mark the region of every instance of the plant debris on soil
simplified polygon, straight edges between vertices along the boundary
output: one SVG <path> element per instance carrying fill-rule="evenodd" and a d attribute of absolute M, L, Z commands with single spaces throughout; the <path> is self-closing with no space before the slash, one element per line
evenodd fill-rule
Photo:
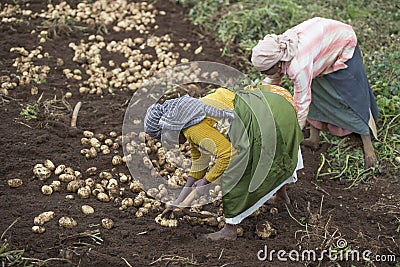
<path fill-rule="evenodd" d="M 237 240 L 214 242 L 204 239 L 204 234 L 217 231 L 221 225 L 194 222 L 189 216 L 176 227 L 164 227 L 154 221 L 166 206 L 143 193 L 142 205 L 135 205 L 134 201 L 141 193 L 128 185 L 138 176 L 127 168 L 121 139 L 123 123 L 126 110 L 134 92 L 140 89 L 144 81 L 159 71 L 182 62 L 201 61 L 219 62 L 235 68 L 235 59 L 221 57 L 221 46 L 212 37 L 190 24 L 185 18 L 185 10 L 172 1 L 143 2 L 98 0 L 85 3 L 76 0 L 60 1 L 10 1 L 0 3 L 0 63 L 1 89 L 0 100 L 1 116 L 0 133 L 2 165 L 0 169 L 0 245 L 16 260 L 18 250 L 23 250 L 21 261 L 42 266 L 263 266 L 269 264 L 276 266 L 332 266 L 337 263 L 347 267 L 351 262 L 356 266 L 394 266 L 400 259 L 400 173 L 391 166 L 381 166 L 382 170 L 366 182 L 350 189 L 344 180 L 315 179 L 321 156 L 329 148 L 325 145 L 315 152 L 302 147 L 305 168 L 298 172 L 298 180 L 288 191 L 292 204 L 265 204 L 259 212 L 244 220 Z M 369 262 L 364 259 L 351 260 L 335 257 L 318 257 L 313 260 L 289 258 L 291 251 L 300 251 L 309 249 L 319 253 L 323 250 L 335 249 L 342 252 L 348 250 L 371 251 L 371 255 L 385 256 L 386 262 Z M 85 185 L 67 189 L 67 179 L 98 182 L 106 178 L 109 192 L 114 189 L 109 184 L 113 178 L 123 190 L 104 196 L 100 188 L 94 194 L 85 191 Z M 11 262 L 1 250 L 0 261 L 5 267 Z M 275 253 L 283 250 L 288 261 L 280 261 Z M 218 212 L 211 203 L 202 208 L 209 212 Z M 74 109 L 78 110 L 75 124 L 71 125 Z M 192 91 L 192 95 L 199 96 L 202 92 Z"/>

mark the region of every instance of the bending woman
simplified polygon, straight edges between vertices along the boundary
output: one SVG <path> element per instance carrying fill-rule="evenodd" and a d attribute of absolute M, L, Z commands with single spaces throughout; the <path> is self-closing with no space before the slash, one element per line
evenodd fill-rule
<path fill-rule="evenodd" d="M 298 112 L 298 120 L 300 127 L 304 128 L 307 120 L 310 125 L 310 137 L 302 142 L 316 151 L 319 145 L 319 130 L 329 131 L 336 136 L 344 136 L 353 132 L 361 135 L 364 147 L 365 169 L 378 163 L 370 137 L 370 129 L 377 139 L 377 132 L 374 119 L 378 117 L 378 109 L 365 72 L 355 33 L 351 26 L 335 20 L 316 17 L 299 24 L 280 35 L 268 34 L 252 50 L 252 64 L 262 73 L 268 75 L 262 83 L 279 85 L 282 77 L 286 74 L 294 82 L 294 98 Z"/>
<path fill-rule="evenodd" d="M 225 227 L 218 232 L 207 235 L 211 240 L 230 239 L 235 239 L 237 225 L 245 218 L 251 214 L 272 197 L 275 196 L 289 202 L 285 187 L 286 184 L 297 182 L 296 170 L 303 168 L 302 158 L 299 145 L 303 137 L 297 122 L 297 116 L 292 97 L 288 91 L 278 86 L 261 86 L 262 90 L 241 90 L 234 92 L 224 88 L 219 88 L 214 92 L 200 99 L 184 96 L 176 99 L 168 100 L 161 104 L 155 104 L 149 107 L 144 122 L 145 132 L 155 139 L 170 140 L 172 136 L 180 135 L 181 142 L 188 140 L 191 147 L 192 166 L 186 183 L 177 199 L 173 202 L 173 206 L 178 206 L 186 197 L 194 186 L 199 194 L 203 194 L 208 183 L 221 183 L 223 198 L 223 210 L 226 221 Z M 215 165 L 209 170 L 209 164 L 212 156 L 216 156 Z"/>

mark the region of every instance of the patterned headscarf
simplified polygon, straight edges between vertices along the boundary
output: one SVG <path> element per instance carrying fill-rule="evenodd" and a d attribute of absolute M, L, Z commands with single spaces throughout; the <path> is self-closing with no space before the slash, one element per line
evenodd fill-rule
<path fill-rule="evenodd" d="M 256 46 L 252 50 L 252 55 L 251 60 L 253 65 L 260 71 L 264 71 L 269 69 L 274 66 L 277 62 L 282 61 L 290 61 L 294 57 L 297 52 L 298 40 L 297 31 L 290 29 L 281 35 L 269 34 L 265 36 L 263 40 L 260 40 Z"/>
<path fill-rule="evenodd" d="M 230 110 L 224 110 L 215 108 L 207 105 L 195 98 L 186 95 L 175 99 L 167 100 L 162 104 L 153 104 L 148 109 L 144 121 L 144 129 L 147 134 L 156 139 L 161 140 L 161 135 L 166 133 L 166 136 L 171 136 L 170 131 L 178 131 L 199 123 L 207 116 L 215 118 L 226 118 L 230 120 L 234 119 L 234 112 Z"/>

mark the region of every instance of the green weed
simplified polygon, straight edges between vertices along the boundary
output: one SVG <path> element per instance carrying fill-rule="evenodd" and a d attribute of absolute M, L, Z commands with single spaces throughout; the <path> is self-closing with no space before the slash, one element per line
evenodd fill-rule
<path fill-rule="evenodd" d="M 25 108 L 20 112 L 20 115 L 24 117 L 27 120 L 36 119 L 38 118 L 39 110 L 39 103 L 37 102 L 33 104 L 27 104 Z"/>
<path fill-rule="evenodd" d="M 47 38 L 51 39 L 55 39 L 61 36 L 69 36 L 69 35 L 74 29 L 81 30 L 85 29 L 88 27 L 83 27 L 76 25 L 76 19 L 68 15 L 65 15 L 60 17 L 53 19 L 44 20 L 38 28 L 42 30 L 46 30 L 47 32 Z"/>
<path fill-rule="evenodd" d="M 32 104 L 26 104 L 24 108 L 21 110 L 20 115 L 27 120 L 38 119 L 44 119 L 49 118 L 47 119 L 57 120 L 66 115 L 66 111 L 72 111 L 72 108 L 68 102 L 63 98 L 59 99 L 55 96 L 51 99 L 47 99 L 43 100 L 43 94 Z"/>
<path fill-rule="evenodd" d="M 24 250 L 11 250 L 9 249 L 9 245 L 8 243 L 4 243 L 0 248 L 0 263 L 4 266 L 34 266 L 31 264 L 29 264 L 27 260 L 23 258 Z"/>

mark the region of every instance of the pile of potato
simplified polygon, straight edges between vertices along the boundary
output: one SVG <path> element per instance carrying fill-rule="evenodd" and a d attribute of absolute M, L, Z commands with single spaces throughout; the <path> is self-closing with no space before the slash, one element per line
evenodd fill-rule
<path fill-rule="evenodd" d="M 55 212 L 51 211 L 41 212 L 38 216 L 37 215 L 34 219 L 34 226 L 32 226 L 32 231 L 35 233 L 39 233 L 39 234 L 43 233 L 47 230 L 44 226 L 44 224 L 52 220 L 56 217 Z M 61 216 L 58 220 L 58 225 L 61 227 L 68 228 L 72 228 L 78 225 L 77 221 L 74 218 L 67 216 Z M 105 229 L 109 229 L 113 228 L 114 224 L 113 220 L 109 218 L 104 218 L 101 220 L 101 224 Z M 91 214 L 89 213 L 84 212 L 91 209 L 93 210 L 94 209 L 87 205 L 83 205 L 85 206 L 82 206 L 82 211 L 86 214 Z"/>
<path fill-rule="evenodd" d="M 39 43 L 43 43 L 57 33 L 50 34 L 53 30 L 51 25 L 65 28 L 71 31 L 74 26 L 68 22 L 75 21 L 84 23 L 91 27 L 105 27 L 113 24 L 113 31 L 136 31 L 144 37 L 128 38 L 118 41 L 106 42 L 102 35 L 89 35 L 86 40 L 82 40 L 78 44 L 70 43 L 69 47 L 74 51 L 73 62 L 77 63 L 77 67 L 73 69 L 64 68 L 63 72 L 67 79 L 73 79 L 79 82 L 79 93 L 84 94 L 93 94 L 102 95 L 106 91 L 113 93 L 116 89 L 121 90 L 126 89 L 134 91 L 141 87 L 144 81 L 159 71 L 182 62 L 189 62 L 186 58 L 180 58 L 180 54 L 174 50 L 175 46 L 168 34 L 160 36 L 150 34 L 152 30 L 157 29 L 156 16 L 165 15 L 165 11 L 157 11 L 153 5 L 145 2 L 133 3 L 125 0 L 115 1 L 98 0 L 90 3 L 79 3 L 74 9 L 65 0 L 56 5 L 48 4 L 47 9 L 35 14 L 29 8 L 29 2 L 25 6 L 15 5 L 6 5 L 0 15 L 4 23 L 11 22 L 8 16 L 19 14 L 33 19 L 40 18 L 44 19 L 49 28 L 38 31 L 32 31 L 31 35 L 36 35 Z M 28 84 L 33 81 L 37 83 L 44 83 L 50 67 L 38 65 L 41 58 L 49 58 L 49 53 L 41 51 L 43 47 L 39 46 L 30 52 L 22 47 L 15 47 L 10 50 L 21 55 L 14 63 L 19 78 L 19 82 L 2 81 L 1 92 L 7 94 L 8 90 L 14 88 L 18 85 Z M 124 58 L 123 62 L 116 62 L 112 59 L 105 63 L 103 57 L 104 53 L 111 53 L 122 54 Z M 191 49 L 191 44 L 179 42 L 179 46 L 185 50 Z M 62 59 L 57 59 L 57 66 L 61 67 L 65 64 Z M 195 55 L 202 51 L 202 46 L 194 50 Z M 33 88 L 32 92 L 37 94 L 37 88 Z"/>
<path fill-rule="evenodd" d="M 115 168 L 108 170 L 100 170 L 96 167 L 91 167 L 81 172 L 63 164 L 56 166 L 51 160 L 47 160 L 34 166 L 33 173 L 44 184 L 41 189 L 42 193 L 49 196 L 55 192 L 66 192 L 66 199 L 73 200 L 76 196 L 82 199 L 93 198 L 105 203 L 112 203 L 121 211 L 131 211 L 136 218 L 159 212 L 164 209 L 163 203 L 168 203 L 174 199 L 168 191 L 184 185 L 188 171 L 178 167 L 168 160 L 170 156 L 165 156 L 171 153 L 175 156 L 180 153 L 179 157 L 187 158 L 191 155 L 187 145 L 181 145 L 175 152 L 168 151 L 143 132 L 129 137 L 123 137 L 114 132 L 106 134 L 96 134 L 84 130 L 81 145 L 96 149 L 97 156 L 103 155 L 101 147 L 107 142 L 110 153 L 118 154 L 122 144 L 126 145 L 125 149 L 133 153 L 138 153 L 151 160 L 146 164 L 151 164 L 152 174 L 161 174 L 167 183 L 145 190 L 140 181 L 125 173 L 117 172 Z M 190 210 L 191 215 L 185 215 L 180 218 L 162 218 L 159 214 L 154 221 L 164 227 L 177 227 L 181 221 L 193 225 L 206 225 L 221 228 L 225 225 L 225 219 L 222 210 L 222 194 L 220 185 L 216 185 L 209 193 L 214 199 L 202 197 L 194 201 Z M 55 217 L 54 212 L 48 211 L 34 219 L 34 225 L 31 230 L 37 233 L 45 232 L 44 224 Z M 258 227 L 256 233 L 261 238 L 267 238 L 276 235 L 276 230 L 266 221 Z M 60 227 L 74 227 L 78 223 L 72 218 L 63 215 L 59 220 Z M 100 224 L 108 230 L 113 228 L 114 222 L 108 218 L 104 218 Z M 94 214 L 94 209 L 89 205 L 84 205 L 80 208 L 84 214 Z M 16 187 L 22 185 L 22 180 L 9 179 L 9 187 Z M 266 207 L 264 206 L 250 216 L 257 216 L 262 212 L 266 212 Z M 213 212 L 203 210 L 204 205 L 211 203 Z M 239 227 L 238 232 L 239 236 L 243 234 L 243 229 Z M 276 215 L 277 209 L 273 208 L 269 211 Z M 82 153 L 88 160 L 93 158 Z M 136 137 L 136 145 L 133 145 L 134 137 Z M 141 151 L 139 147 L 146 148 Z"/>
<path fill-rule="evenodd" d="M 39 45 L 36 48 L 29 51 L 22 47 L 12 47 L 9 52 L 15 53 L 19 56 L 14 60 L 13 67 L 15 67 L 18 75 L 12 73 L 9 75 L 5 75 L 0 77 L 1 86 L 0 93 L 5 95 L 9 95 L 9 90 L 15 89 L 18 85 L 38 84 L 45 83 L 47 78 L 48 72 L 50 71 L 50 67 L 46 65 L 38 65 L 37 59 L 48 58 L 50 53 L 46 52 L 43 52 L 43 47 Z M 30 89 L 32 94 L 38 94 L 38 88 L 34 86 Z"/>
<path fill-rule="evenodd" d="M 33 18 L 37 16 L 48 19 L 57 19 L 64 16 L 68 19 L 73 19 L 90 25 L 92 24 L 108 26 L 117 23 L 113 28 L 115 31 L 126 30 L 136 30 L 141 33 L 148 34 L 150 29 L 154 27 L 155 21 L 155 15 L 159 13 L 163 14 L 163 11 L 159 12 L 155 10 L 153 5 L 146 2 L 137 3 L 124 0 L 114 1 L 99 0 L 88 3 L 79 3 L 74 9 L 65 1 L 60 2 L 62 3 L 56 5 L 50 4 L 47 5 L 48 10 L 44 12 L 31 14 Z"/>

